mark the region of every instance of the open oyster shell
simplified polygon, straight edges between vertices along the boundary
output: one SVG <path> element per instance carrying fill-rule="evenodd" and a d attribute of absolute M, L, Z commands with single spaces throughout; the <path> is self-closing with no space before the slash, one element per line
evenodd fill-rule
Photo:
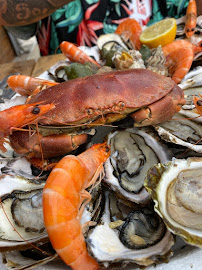
<path fill-rule="evenodd" d="M 121 196 L 131 201 L 141 204 L 145 204 L 149 202 L 151 198 L 144 188 L 144 181 L 147 171 L 155 164 L 160 162 L 167 163 L 171 158 L 171 154 L 168 149 L 154 133 L 152 129 L 148 128 L 144 128 L 140 129 L 136 128 L 121 130 L 110 133 L 108 137 L 108 142 L 111 147 L 111 154 L 109 159 L 104 164 L 105 173 L 104 182 L 108 184 L 112 190 L 113 190 Z"/>
<path fill-rule="evenodd" d="M 42 209 L 42 190 L 44 186 L 45 182 L 40 179 L 38 182 L 36 179 L 29 179 L 19 176 L 5 175 L 1 176 L 0 187 L 0 196 L 1 200 L 0 211 L 0 252 L 14 249 L 22 249 L 29 245 L 26 241 L 33 243 L 40 241 L 44 242 L 48 240 L 48 237 L 44 227 Z"/>
<path fill-rule="evenodd" d="M 159 125 L 155 125 L 154 127 L 158 133 L 159 135 L 163 140 L 189 148 L 194 151 L 200 153 L 202 153 L 202 143 L 201 139 L 202 135 L 202 124 L 200 123 L 195 122 L 192 120 L 184 118 L 183 116 L 179 114 L 175 114 L 175 115 L 172 120 L 168 121 L 165 122 Z"/>
<path fill-rule="evenodd" d="M 155 210 L 163 219 L 169 230 L 175 234 L 181 236 L 184 240 L 190 244 L 202 247 L 202 195 L 202 157 L 195 158 L 181 159 L 174 159 L 170 162 L 166 164 L 158 164 L 149 170 L 147 177 L 145 181 L 145 186 L 147 190 L 152 196 L 155 203 Z"/>
<path fill-rule="evenodd" d="M 113 192 L 107 190 L 105 193 L 105 202 L 104 211 L 99 224 L 94 228 L 90 232 L 87 239 L 88 248 L 97 261 L 106 267 L 117 262 L 126 264 L 129 263 L 135 263 L 142 266 L 147 266 L 156 263 L 160 260 L 163 261 L 167 261 L 172 254 L 171 248 L 174 244 L 172 235 L 169 231 L 165 229 L 165 226 L 161 219 L 156 216 L 153 207 L 142 208 L 136 209 L 136 204 L 126 205 L 117 199 Z"/>

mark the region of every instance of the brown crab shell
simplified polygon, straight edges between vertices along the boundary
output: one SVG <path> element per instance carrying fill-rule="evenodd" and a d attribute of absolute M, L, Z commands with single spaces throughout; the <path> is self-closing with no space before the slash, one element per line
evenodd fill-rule
<path fill-rule="evenodd" d="M 149 70 L 143 69 L 130 69 L 123 71 L 116 71 L 84 77 L 61 83 L 53 87 L 44 90 L 30 99 L 29 103 L 40 102 L 55 104 L 55 108 L 46 114 L 46 117 L 39 120 L 40 124 L 51 125 L 62 124 L 79 124 L 97 120 L 98 118 L 102 119 L 106 114 L 108 118 L 104 120 L 104 123 L 110 123 L 125 118 L 128 114 L 133 112 L 142 107 L 150 105 L 166 96 L 172 91 L 174 91 L 174 97 L 176 104 L 184 103 L 183 91 L 175 83 L 172 79 L 155 73 Z"/>

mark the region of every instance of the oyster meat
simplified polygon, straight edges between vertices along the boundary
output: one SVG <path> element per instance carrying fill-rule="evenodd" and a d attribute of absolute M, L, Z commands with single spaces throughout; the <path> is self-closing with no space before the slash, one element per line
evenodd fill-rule
<path fill-rule="evenodd" d="M 166 164 L 158 164 L 149 170 L 145 184 L 146 189 L 151 195 L 155 203 L 155 210 L 163 219 L 169 230 L 175 234 L 181 236 L 184 240 L 190 244 L 202 247 L 202 170 L 202 157 L 191 157 L 187 159 L 174 159 L 170 162 Z"/>
<path fill-rule="evenodd" d="M 155 164 L 160 162 L 165 163 L 172 159 L 169 151 L 166 146 L 162 143 L 158 137 L 153 134 L 153 130 L 149 128 L 144 128 L 140 129 L 136 128 L 131 129 L 121 130 L 109 134 L 108 141 L 111 147 L 111 153 L 110 158 L 106 161 L 104 166 L 105 170 L 105 175 L 104 180 L 110 187 L 113 190 L 119 194 L 123 197 L 129 200 L 140 204 L 144 204 L 148 203 L 151 198 L 149 194 L 145 191 L 144 186 L 144 181 L 147 171 Z"/>
<path fill-rule="evenodd" d="M 171 120 L 163 123 L 159 125 L 155 125 L 154 127 L 158 133 L 159 135 L 163 140 L 189 148 L 194 151 L 200 153 L 202 153 L 202 143 L 201 139 L 202 135 L 202 127 L 201 123 L 193 122 L 195 121 L 183 118 L 180 114 L 175 114 L 174 118 Z"/>
<path fill-rule="evenodd" d="M 112 263 L 121 262 L 125 264 L 131 262 L 139 265 L 146 266 L 156 263 L 161 259 L 166 261 L 172 253 L 171 248 L 174 244 L 172 235 L 165 227 L 165 226 L 161 219 L 156 216 L 152 207 L 139 209 L 135 209 L 135 204 L 128 206 L 121 203 L 112 192 L 105 191 L 105 208 L 100 223 L 94 228 L 90 232 L 87 239 L 88 246 L 91 252 L 98 262 L 104 264 L 106 268 Z"/>

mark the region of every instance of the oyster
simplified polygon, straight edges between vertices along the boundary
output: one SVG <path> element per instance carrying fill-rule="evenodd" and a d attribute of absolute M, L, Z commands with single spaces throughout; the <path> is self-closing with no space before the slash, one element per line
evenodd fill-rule
<path fill-rule="evenodd" d="M 90 232 L 87 239 L 87 243 L 90 250 L 93 255 L 99 263 L 103 263 L 106 267 L 110 264 L 116 262 L 121 262 L 125 264 L 130 262 L 145 266 L 158 262 L 159 259 L 166 260 L 172 253 L 170 249 L 174 243 L 171 233 L 165 229 L 165 226 L 161 219 L 156 215 L 152 207 L 150 208 L 135 209 L 135 204 L 127 206 L 120 202 L 112 192 L 106 191 L 105 194 L 105 204 L 104 211 L 99 224 L 94 228 Z"/>
<path fill-rule="evenodd" d="M 25 240 L 35 243 L 39 241 L 47 241 L 48 239 L 45 229 L 43 221 L 42 206 L 42 190 L 45 184 L 45 182 L 41 180 L 33 179 L 29 179 L 15 175 L 16 176 L 8 175 L 2 175 L 0 183 L 0 197 L 1 201 L 0 210 L 0 251 L 12 250 L 13 249 L 23 248 L 29 244 Z"/>
<path fill-rule="evenodd" d="M 166 141 L 186 147 L 196 152 L 201 153 L 202 153 L 202 143 L 201 139 L 202 135 L 202 127 L 201 123 L 195 123 L 194 121 L 187 119 L 183 118 L 180 114 L 175 114 L 174 118 L 171 120 L 163 123 L 159 125 L 155 125 L 154 127 L 158 133 L 161 138 Z"/>
<path fill-rule="evenodd" d="M 18 250 L 6 252 L 2 254 L 3 260 L 3 262 L 7 270 L 24 270 L 36 269 L 34 268 L 40 269 L 39 267 L 43 265 L 52 261 L 58 257 L 58 255 L 57 254 L 43 258 L 39 257 L 42 253 L 39 255 L 40 254 L 31 254 L 34 253 L 34 251 L 32 248 L 32 253 L 30 251 L 30 254 L 26 254 L 29 253 L 26 251 L 26 253 L 25 252 L 17 251 Z M 47 247 L 41 246 L 39 247 L 44 250 L 46 248 L 47 250 Z M 25 253 L 25 255 L 24 257 L 22 253 Z M 53 269 L 57 269 L 57 265 L 56 267 Z M 57 262 L 58 264 L 58 259 Z"/>
<path fill-rule="evenodd" d="M 104 181 L 109 185 L 111 189 L 115 191 L 123 197 L 129 200 L 137 203 L 144 204 L 148 203 L 150 199 L 150 195 L 145 191 L 144 186 L 144 179 L 149 168 L 155 164 L 160 162 L 164 163 L 172 159 L 169 151 L 165 145 L 160 141 L 158 137 L 153 134 L 153 130 L 149 128 L 144 128 L 140 129 L 136 128 L 131 128 L 133 129 L 128 129 L 114 132 L 109 134 L 108 141 L 111 147 L 111 153 L 110 158 L 106 161 L 104 166 L 105 170 L 105 174 Z"/>
<path fill-rule="evenodd" d="M 99 37 L 97 40 L 97 46 L 99 49 L 100 50 L 106 49 L 109 50 L 113 50 L 118 48 L 122 48 L 127 51 L 128 49 L 128 48 L 123 41 L 119 35 L 114 33 L 109 33 L 111 34 L 104 34 L 100 36 Z"/>
<path fill-rule="evenodd" d="M 202 67 L 200 66 L 196 66 L 198 67 L 194 69 L 187 74 L 186 75 L 179 85 L 183 90 L 188 89 L 191 87 L 201 87 L 202 85 Z M 201 93 L 201 88 L 200 91 Z"/>
<path fill-rule="evenodd" d="M 156 48 L 151 49 L 151 55 L 145 62 L 147 70 L 148 69 L 159 74 L 166 76 L 168 76 L 168 70 L 165 64 L 166 63 L 166 59 L 165 57 L 161 46 L 159 46 Z"/>
<path fill-rule="evenodd" d="M 174 159 L 170 162 L 166 164 L 158 164 L 149 170 L 147 177 L 145 181 L 145 186 L 147 190 L 151 195 L 155 203 L 155 210 L 163 219 L 169 230 L 175 234 L 180 236 L 188 243 L 202 248 L 202 171 L 202 157 L 193 157 L 195 158 L 181 159 Z"/>

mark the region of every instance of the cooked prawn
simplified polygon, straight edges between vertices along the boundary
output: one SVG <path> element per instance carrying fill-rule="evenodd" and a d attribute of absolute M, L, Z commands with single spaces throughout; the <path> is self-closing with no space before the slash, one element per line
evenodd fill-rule
<path fill-rule="evenodd" d="M 166 65 L 172 78 L 176 83 L 180 83 L 181 81 L 188 72 L 190 69 L 196 52 L 202 51 L 202 42 L 201 42 L 197 45 L 195 45 L 185 40 L 176 40 L 166 45 L 162 48 L 165 56 L 166 56 Z"/>
<path fill-rule="evenodd" d="M 84 200 L 89 197 L 85 189 L 93 183 L 96 179 L 97 173 L 99 173 L 102 167 L 102 165 L 110 155 L 109 148 L 106 143 L 94 145 L 78 156 L 68 155 L 63 158 L 54 168 L 48 178 L 43 193 L 43 210 L 45 226 L 52 244 L 54 248 L 66 264 L 72 267 L 72 269 L 79 270 L 92 270 L 99 269 L 99 265 L 88 253 L 82 231 L 80 222 L 81 210 L 80 206 Z"/>
<path fill-rule="evenodd" d="M 35 94 L 36 94 L 40 91 L 46 88 L 59 84 L 55 82 L 38 78 L 31 77 L 23 75 L 13 75 L 8 78 L 7 83 L 12 90 L 18 93 L 23 96 L 29 96 Z"/>
<path fill-rule="evenodd" d="M 199 94 L 200 97 L 198 97 L 194 96 L 193 99 L 194 104 L 196 109 L 196 113 L 198 113 L 201 117 L 202 115 L 202 95 Z"/>
<path fill-rule="evenodd" d="M 69 60 L 73 62 L 77 62 L 83 64 L 87 63 L 88 62 L 93 63 L 99 67 L 101 66 L 93 59 L 93 58 L 89 56 L 75 45 L 74 44 L 67 41 L 63 41 L 60 45 L 60 48 L 63 53 Z"/>
<path fill-rule="evenodd" d="M 11 134 L 13 130 L 18 129 L 33 122 L 47 112 L 55 108 L 55 105 L 51 104 L 43 104 L 35 103 L 33 104 L 27 104 L 14 106 L 10 108 L 0 112 L 0 148 L 2 151 L 6 151 L 6 148 L 2 144 L 6 141 L 5 137 Z"/>
<path fill-rule="evenodd" d="M 185 33 L 188 39 L 189 38 L 195 33 L 195 31 L 197 20 L 197 12 L 196 1 L 194 0 L 190 0 L 188 5 L 187 8 L 186 14 L 185 27 Z"/>
<path fill-rule="evenodd" d="M 141 48 L 141 43 L 139 38 L 142 31 L 142 29 L 140 25 L 136 20 L 131 18 L 127 18 L 121 23 L 119 25 L 115 31 L 115 33 L 121 36 L 125 43 L 129 43 L 129 47 L 130 45 L 133 49 L 138 50 Z"/>

